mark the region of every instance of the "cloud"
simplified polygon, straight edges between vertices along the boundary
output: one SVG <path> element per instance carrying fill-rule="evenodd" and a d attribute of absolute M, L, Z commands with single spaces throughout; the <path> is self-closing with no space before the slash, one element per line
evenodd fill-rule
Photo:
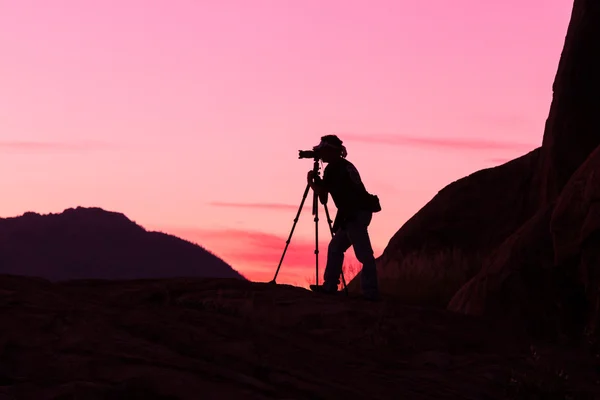
<path fill-rule="evenodd" d="M 111 145 L 101 142 L 54 142 L 32 141 L 0 141 L 0 151 L 38 152 L 59 152 L 66 151 L 70 152 L 75 151 L 83 151 L 104 150 L 112 147 Z"/>
<path fill-rule="evenodd" d="M 223 202 L 210 202 L 209 205 L 217 207 L 239 208 L 262 209 L 274 211 L 288 211 L 292 210 L 297 211 L 300 204 L 294 205 L 290 204 L 276 203 L 245 203 Z M 312 196 L 305 201 L 303 209 L 309 208 L 312 204 L 311 200 Z"/>
<path fill-rule="evenodd" d="M 348 133 L 339 135 L 344 140 L 362 142 L 376 144 L 381 144 L 397 146 L 410 146 L 428 148 L 442 148 L 458 150 L 507 150 L 523 152 L 529 151 L 537 147 L 536 145 L 506 141 L 499 141 L 483 139 L 459 138 L 443 138 L 423 137 L 404 135 L 382 134 L 357 134 Z"/>

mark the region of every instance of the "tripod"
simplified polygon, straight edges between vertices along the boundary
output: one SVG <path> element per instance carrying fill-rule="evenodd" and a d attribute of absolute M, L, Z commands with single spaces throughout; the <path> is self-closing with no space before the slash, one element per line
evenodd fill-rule
<path fill-rule="evenodd" d="M 315 229 L 315 255 L 316 279 L 315 284 L 318 285 L 319 277 L 319 258 L 318 223 L 319 219 L 318 214 L 318 203 L 319 199 L 317 193 L 313 191 L 312 215 L 314 215 Z M 270 283 L 275 284 L 276 280 L 289 245 L 305 201 L 310 189 L 310 184 L 307 184 L 289 236 L 278 266 L 273 279 Z M 333 237 L 334 233 L 332 224 L 333 222 L 330 217 L 326 202 L 322 202 L 326 215 L 331 236 Z M 313 171 L 315 176 L 319 176 L 319 167 L 320 169 L 318 158 L 314 158 Z M 345 280 L 344 275 L 342 270 L 341 276 L 346 296 L 348 296 L 348 289 Z"/>

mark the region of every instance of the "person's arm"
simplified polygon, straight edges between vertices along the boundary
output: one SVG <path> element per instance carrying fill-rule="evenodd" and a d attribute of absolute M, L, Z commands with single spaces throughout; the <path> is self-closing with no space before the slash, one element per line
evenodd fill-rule
<path fill-rule="evenodd" d="M 323 204 L 327 203 L 328 199 L 328 192 L 327 188 L 324 183 L 319 177 L 314 175 L 313 171 L 309 171 L 307 177 L 308 183 L 318 196 Z"/>

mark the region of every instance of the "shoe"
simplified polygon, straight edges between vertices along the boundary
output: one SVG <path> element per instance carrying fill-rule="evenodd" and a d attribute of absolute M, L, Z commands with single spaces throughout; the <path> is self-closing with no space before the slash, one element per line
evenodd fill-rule
<path fill-rule="evenodd" d="M 338 292 L 337 288 L 333 290 L 329 289 L 327 289 L 322 285 L 311 285 L 309 286 L 311 290 L 311 291 L 320 293 L 329 294 L 335 294 Z"/>

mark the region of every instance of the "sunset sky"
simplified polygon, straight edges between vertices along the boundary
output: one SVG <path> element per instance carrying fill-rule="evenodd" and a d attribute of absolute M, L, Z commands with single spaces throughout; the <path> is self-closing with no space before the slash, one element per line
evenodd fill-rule
<path fill-rule="evenodd" d="M 203 245 L 252 280 L 271 280 L 300 203 L 311 161 L 298 159 L 298 150 L 314 147 L 322 135 L 335 133 L 343 140 L 369 191 L 380 196 L 383 211 L 375 215 L 369 231 L 378 257 L 394 233 L 445 185 L 474 171 L 503 163 L 540 145 L 550 103 L 552 85 L 571 12 L 572 0 L 447 1 L 361 0 L 169 0 L 0 0 L 0 217 L 18 216 L 26 211 L 60 212 L 69 207 L 94 206 L 121 212 L 148 229 L 165 231 Z M 303 285 L 314 275 L 314 224 L 309 207 L 302 213 L 278 281 Z M 322 267 L 329 235 L 324 217 L 320 225 Z"/>

